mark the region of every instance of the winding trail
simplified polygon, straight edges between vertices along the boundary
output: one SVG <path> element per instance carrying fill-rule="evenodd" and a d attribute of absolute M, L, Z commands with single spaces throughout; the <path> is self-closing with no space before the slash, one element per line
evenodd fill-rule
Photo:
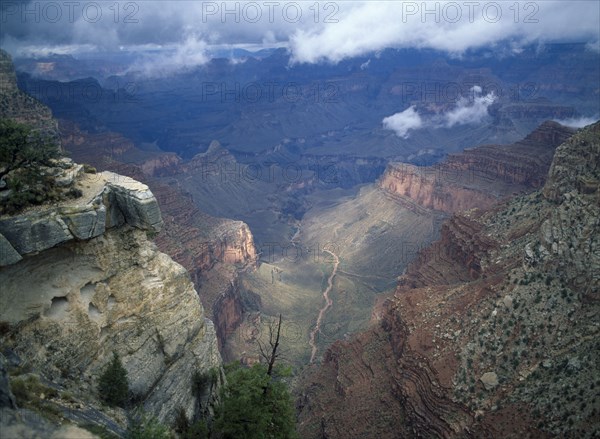
<path fill-rule="evenodd" d="M 316 334 L 320 331 L 320 327 L 325 314 L 328 309 L 332 306 L 333 302 L 329 297 L 329 294 L 333 287 L 333 280 L 336 275 L 340 261 L 338 256 L 332 252 L 328 250 L 323 250 L 332 255 L 335 260 L 332 272 L 329 277 L 327 287 L 323 292 L 323 296 L 325 300 L 325 306 L 320 309 L 314 329 L 311 331 L 310 335 L 309 344 L 312 349 L 311 354 L 310 363 L 313 363 L 317 353 L 317 348 L 315 340 Z"/>

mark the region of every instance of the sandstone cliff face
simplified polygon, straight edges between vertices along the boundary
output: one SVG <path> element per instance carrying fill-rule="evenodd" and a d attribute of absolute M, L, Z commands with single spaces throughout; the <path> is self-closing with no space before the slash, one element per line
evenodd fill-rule
<path fill-rule="evenodd" d="M 115 351 L 119 353 L 127 370 L 132 392 L 145 408 L 164 422 L 171 423 L 179 406 L 191 417 L 198 411 L 198 403 L 192 393 L 192 373 L 220 367 L 221 362 L 214 326 L 205 316 L 197 294 L 186 270 L 157 249 L 147 236 L 159 231 L 162 221 L 156 200 L 147 187 L 127 177 L 106 173 L 82 175 L 78 183 L 85 193 L 81 199 L 56 206 L 48 206 L 16 217 L 2 218 L 0 224 L 5 240 L 23 257 L 19 262 L 0 268 L 0 319 L 7 328 L 1 340 L 3 349 L 10 349 L 28 365 L 49 380 L 72 386 L 77 392 L 95 395 L 98 376 Z"/>
<path fill-rule="evenodd" d="M 304 376 L 299 399 L 299 429 L 303 437 L 365 437 L 375 432 L 382 437 L 489 437 L 494 438 L 595 437 L 600 430 L 597 393 L 598 331 L 600 279 L 599 221 L 600 211 L 597 186 L 600 157 L 600 123 L 576 133 L 558 149 L 543 190 L 513 199 L 486 211 L 473 211 L 456 215 L 443 226 L 441 240 L 422 252 L 401 279 L 393 297 L 374 314 L 373 327 L 350 341 L 333 344 L 322 365 Z"/>
<path fill-rule="evenodd" d="M 489 145 L 475 148 L 451 155 L 440 165 L 432 167 L 418 167 L 406 164 L 390 164 L 379 182 L 379 186 L 390 193 L 399 197 L 407 198 L 425 208 L 451 213 L 474 208 L 488 208 L 500 198 L 525 190 L 538 188 L 542 186 L 551 163 L 554 149 L 572 134 L 572 130 L 552 122 L 546 122 L 523 140 L 512 145 L 504 146 Z"/>
<path fill-rule="evenodd" d="M 426 174 L 428 170 L 408 164 L 390 164 L 379 182 L 379 186 L 393 195 L 408 198 L 423 207 L 448 213 L 468 209 L 476 206 L 484 208 L 489 206 L 496 200 L 492 195 L 475 189 L 471 189 L 452 184 L 447 184 L 437 181 L 436 171 L 432 170 L 430 175 Z"/>
<path fill-rule="evenodd" d="M 234 330 L 242 319 L 243 309 L 237 288 L 237 270 L 232 267 L 255 267 L 257 255 L 252 234 L 244 222 L 212 217 L 199 210 L 191 197 L 182 190 L 176 181 L 155 179 L 156 176 L 178 173 L 179 160 L 168 154 L 147 158 L 148 154 L 136 149 L 132 142 L 120 135 L 113 133 L 91 134 L 81 130 L 72 122 L 60 121 L 60 128 L 65 148 L 77 160 L 89 162 L 99 169 L 113 169 L 147 182 L 161 207 L 164 226 L 155 241 L 161 251 L 169 255 L 188 270 L 204 306 L 212 316 L 220 343 L 222 348 L 227 334 Z M 209 154 L 219 154 L 218 148 L 214 147 Z M 197 164 L 201 171 L 205 165 Z"/>

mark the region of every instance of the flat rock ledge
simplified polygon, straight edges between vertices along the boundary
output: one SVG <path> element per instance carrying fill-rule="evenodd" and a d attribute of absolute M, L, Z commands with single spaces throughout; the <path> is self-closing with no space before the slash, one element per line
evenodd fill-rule
<path fill-rule="evenodd" d="M 163 222 L 157 200 L 147 186 L 131 178 L 107 171 L 96 174 L 83 174 L 79 177 L 78 185 L 84 193 L 80 198 L 29 210 L 19 215 L 0 217 L 0 267 L 18 263 L 26 254 L 33 254 L 72 240 L 87 240 L 102 235 L 109 228 L 127 225 L 150 232 L 157 233 L 161 230 Z"/>

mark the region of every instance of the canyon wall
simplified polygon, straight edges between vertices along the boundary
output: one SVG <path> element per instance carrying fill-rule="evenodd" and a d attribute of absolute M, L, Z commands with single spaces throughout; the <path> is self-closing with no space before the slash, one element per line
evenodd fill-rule
<path fill-rule="evenodd" d="M 573 131 L 554 122 L 546 122 L 524 139 L 512 145 L 487 145 L 465 150 L 463 153 L 449 155 L 446 160 L 438 165 L 430 167 L 419 167 L 402 163 L 391 163 L 378 183 L 379 187 L 396 196 L 409 199 L 420 206 L 430 209 L 451 213 L 476 208 L 488 208 L 501 198 L 522 191 L 540 188 L 544 182 L 552 160 L 554 149 L 568 138 Z"/>
<path fill-rule="evenodd" d="M 347 340 L 334 343 L 326 354 L 323 363 L 305 372 L 298 391 L 299 430 L 302 437 L 407 437 L 476 438 L 567 437 L 592 438 L 599 432 L 596 366 L 599 360 L 597 320 L 600 314 L 598 306 L 600 258 L 599 228 L 600 122 L 578 132 L 558 147 L 544 186 L 531 194 L 517 196 L 490 209 L 457 213 L 443 226 L 440 240 L 421 252 L 400 280 L 394 295 L 373 313 L 372 328 Z"/>
<path fill-rule="evenodd" d="M 111 169 L 148 183 L 161 208 L 164 225 L 160 234 L 154 239 L 159 249 L 184 266 L 189 273 L 202 302 L 213 320 L 221 349 L 226 338 L 242 321 L 244 308 L 237 286 L 238 269 L 253 269 L 256 265 L 258 257 L 251 231 L 244 222 L 210 216 L 197 208 L 191 195 L 184 191 L 174 178 L 159 179 L 155 176 L 178 174 L 182 172 L 196 172 L 182 166 L 176 155 L 167 153 L 155 154 L 140 150 L 130 141 L 117 133 L 90 133 L 81 129 L 72 122 L 61 120 L 59 124 L 65 149 L 70 152 L 75 159 L 88 162 L 100 169 Z M 197 171 L 201 172 L 205 165 L 199 163 Z M 219 153 L 214 147 L 212 152 Z"/>
<path fill-rule="evenodd" d="M 192 391 L 192 374 L 220 367 L 221 361 L 214 325 L 206 316 L 186 269 L 158 250 L 148 237 L 160 231 L 162 221 L 157 202 L 148 187 L 129 178 L 108 172 L 78 175 L 75 184 L 83 193 L 82 197 L 55 205 L 37 207 L 16 216 L 0 218 L 0 228 L 6 248 L 11 248 L 21 256 L 16 262 L 4 259 L 0 274 L 1 292 L 0 320 L 5 325 L 1 342 L 4 351 L 8 350 L 47 379 L 65 385 L 77 381 L 77 394 L 96 395 L 97 378 L 115 351 L 119 354 L 127 371 L 132 396 L 161 421 L 171 423 L 180 407 L 192 419 L 198 412 L 198 402 Z"/>

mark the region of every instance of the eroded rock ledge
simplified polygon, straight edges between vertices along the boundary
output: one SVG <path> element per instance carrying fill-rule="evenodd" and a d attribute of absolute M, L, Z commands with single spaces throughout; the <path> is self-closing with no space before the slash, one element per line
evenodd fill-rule
<path fill-rule="evenodd" d="M 162 422 L 171 423 L 180 408 L 191 420 L 201 412 L 210 411 L 212 395 L 204 395 L 201 402 L 192 392 L 192 377 L 195 372 L 204 373 L 213 368 L 220 369 L 221 361 L 214 324 L 206 316 L 187 270 L 160 251 L 147 235 L 160 231 L 162 220 L 157 201 L 148 187 L 130 178 L 109 172 L 96 174 L 80 174 L 75 183 L 84 194 L 79 198 L 55 205 L 32 208 L 17 216 L 0 218 L 2 261 L 4 266 L 0 267 L 0 320 L 3 330 L 0 340 L 0 347 L 21 359 L 22 363 L 54 385 L 70 391 L 77 397 L 85 395 L 98 402 L 97 379 L 114 352 L 119 354 L 127 371 L 133 398 Z"/>
<path fill-rule="evenodd" d="M 21 260 L 24 255 L 46 250 L 63 243 L 74 240 L 87 240 L 102 235 L 108 229 L 126 224 L 139 229 L 154 232 L 160 231 L 162 224 L 161 214 L 156 199 L 147 186 L 133 179 L 107 171 L 97 174 L 81 174 L 77 176 L 77 184 L 85 194 L 80 198 L 55 205 L 29 210 L 19 215 L 0 218 L 0 266 L 11 265 Z"/>

